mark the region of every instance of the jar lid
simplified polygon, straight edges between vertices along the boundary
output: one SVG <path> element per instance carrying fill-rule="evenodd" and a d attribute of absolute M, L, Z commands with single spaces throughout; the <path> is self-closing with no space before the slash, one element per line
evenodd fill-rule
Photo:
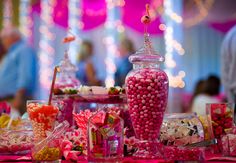
<path fill-rule="evenodd" d="M 149 38 L 149 34 L 147 33 L 145 33 L 144 36 L 144 46 L 141 48 L 134 54 L 129 57 L 129 61 L 132 63 L 144 62 L 149 63 L 159 63 L 164 62 L 165 58 L 163 57 L 165 56 L 159 55 L 159 53 L 153 49 L 152 44 Z"/>

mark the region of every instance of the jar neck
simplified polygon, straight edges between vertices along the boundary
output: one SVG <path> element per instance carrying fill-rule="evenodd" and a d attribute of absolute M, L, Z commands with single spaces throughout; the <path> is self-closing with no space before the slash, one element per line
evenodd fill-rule
<path fill-rule="evenodd" d="M 157 63 L 133 63 L 133 69 L 137 69 L 150 68 L 158 68 L 161 66 Z"/>

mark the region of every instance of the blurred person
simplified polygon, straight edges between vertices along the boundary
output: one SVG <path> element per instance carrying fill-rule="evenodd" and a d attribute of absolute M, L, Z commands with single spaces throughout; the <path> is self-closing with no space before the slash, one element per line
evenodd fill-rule
<path fill-rule="evenodd" d="M 202 79 L 200 79 L 196 84 L 194 89 L 190 104 L 191 108 L 192 107 L 194 99 L 200 94 L 204 93 L 204 92 L 206 81 Z"/>
<path fill-rule="evenodd" d="M 126 76 L 131 69 L 132 71 L 132 63 L 129 62 L 129 56 L 134 53 L 135 53 L 135 51 L 133 43 L 130 39 L 124 38 L 126 39 L 122 39 L 118 48 L 119 52 L 119 54 L 118 58 L 116 62 L 116 69 L 117 67 L 115 74 L 115 85 L 119 86 L 123 86 L 125 84 L 125 80 Z"/>
<path fill-rule="evenodd" d="M 209 103 L 217 103 L 222 102 L 216 97 L 219 95 L 220 91 L 220 81 L 219 77 L 212 75 L 210 75 L 205 82 L 203 92 L 199 94 L 194 98 L 192 108 L 192 112 L 196 112 L 199 115 L 206 115 L 206 104 Z"/>
<path fill-rule="evenodd" d="M 5 28 L 1 31 L 0 38 L 3 46 L 6 51 L 6 53 L 2 60 L 0 68 L 0 101 L 7 101 L 11 103 L 13 108 L 17 111 L 22 115 L 26 110 L 26 100 L 32 98 L 34 91 L 36 87 L 37 69 L 37 57 L 33 49 L 29 46 L 22 40 L 21 35 L 17 28 L 11 27 L 7 27 L 9 28 Z"/>
<path fill-rule="evenodd" d="M 3 59 L 3 58 L 6 53 L 5 49 L 4 49 L 1 39 L 0 40 L 0 67 Z"/>
<path fill-rule="evenodd" d="M 95 85 L 99 85 L 102 83 L 97 79 L 96 75 L 96 72 L 92 61 L 93 51 L 93 44 L 89 41 L 85 41 L 87 40 L 83 41 L 81 45 L 81 49 L 78 56 L 78 65 L 77 63 L 78 70 L 76 74 L 76 76 L 80 81 L 82 85 L 91 85 L 89 86 Z"/>
<path fill-rule="evenodd" d="M 223 41 L 221 51 L 221 78 L 225 93 L 226 93 L 227 98 L 228 102 L 233 103 L 233 102 L 236 103 L 236 24 L 226 35 Z"/>

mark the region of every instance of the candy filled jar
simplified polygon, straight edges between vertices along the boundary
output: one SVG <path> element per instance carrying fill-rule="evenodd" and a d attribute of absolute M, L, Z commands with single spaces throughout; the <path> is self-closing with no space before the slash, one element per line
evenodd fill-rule
<path fill-rule="evenodd" d="M 76 78 L 76 73 L 77 69 L 75 65 L 73 65 L 69 59 L 68 54 L 69 53 L 65 52 L 64 59 L 60 62 L 59 67 L 60 71 L 58 74 L 58 76 L 55 83 L 55 87 L 53 91 L 54 97 L 53 95 L 53 100 L 54 102 L 58 107 L 60 111 L 59 112 L 57 119 L 58 122 L 62 122 L 65 120 L 66 120 L 71 124 L 69 125 L 73 125 L 73 118 L 72 114 L 73 108 L 73 100 L 67 96 L 65 96 L 68 95 L 75 94 L 76 94 L 78 89 L 80 85 L 80 81 Z M 64 93 L 63 92 L 67 93 L 66 94 L 66 95 Z"/>
<path fill-rule="evenodd" d="M 105 104 L 99 104 L 98 108 L 99 108 L 97 112 L 89 118 L 87 129 L 88 129 L 87 134 L 88 140 L 88 158 L 89 162 L 118 162 L 122 160 L 123 156 L 124 143 L 123 139 L 124 135 L 123 128 L 124 130 L 124 121 L 118 114 L 120 108 L 118 106 L 115 110 L 113 105 Z"/>
<path fill-rule="evenodd" d="M 162 157 L 161 151 L 160 151 L 158 138 L 163 119 L 164 113 L 167 105 L 168 93 L 168 78 L 165 72 L 160 69 L 160 63 L 164 63 L 164 57 L 160 55 L 153 49 L 147 33 L 145 33 L 144 38 L 144 47 L 134 54 L 129 57 L 130 62 L 133 64 L 133 69 L 128 74 L 126 78 L 126 89 L 129 111 L 131 118 L 136 137 L 139 141 L 137 145 L 138 149 L 134 155 L 134 157 L 150 159 L 154 158 L 158 158 Z"/>

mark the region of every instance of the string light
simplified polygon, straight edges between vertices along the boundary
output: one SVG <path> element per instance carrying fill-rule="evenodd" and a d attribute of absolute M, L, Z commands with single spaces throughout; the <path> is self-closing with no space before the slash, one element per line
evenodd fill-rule
<path fill-rule="evenodd" d="M 210 10 L 214 3 L 214 0 L 194 0 L 195 5 L 196 4 L 198 11 L 199 9 L 199 14 L 198 14 L 194 16 L 190 16 L 192 17 L 184 20 L 184 24 L 186 27 L 190 27 L 197 24 L 203 20 L 208 14 L 209 10 Z"/>
<path fill-rule="evenodd" d="M 118 36 L 119 32 L 123 32 L 124 30 L 124 28 L 120 20 L 119 6 L 125 5 L 124 4 L 124 2 L 120 1 L 110 0 L 106 0 L 107 4 L 107 19 L 105 25 L 106 36 L 105 37 L 103 40 L 104 45 L 105 44 L 107 52 L 107 55 L 104 61 L 106 65 L 106 76 L 105 83 L 106 87 L 114 86 L 115 82 L 114 79 L 114 75 L 116 71 L 115 58 L 116 55 L 118 50 L 117 49 Z"/>
<path fill-rule="evenodd" d="M 3 15 L 4 13 L 3 18 L 3 27 L 6 28 L 12 25 L 12 1 L 10 0 L 5 0 L 4 3 L 4 10 Z"/>
<path fill-rule="evenodd" d="M 20 3 L 20 30 L 26 40 L 31 43 L 32 39 L 31 40 L 32 32 L 32 27 L 33 23 L 32 19 L 30 15 L 32 11 L 31 5 L 31 1 L 29 0 L 21 0 Z"/>
<path fill-rule="evenodd" d="M 177 64 L 177 63 L 174 59 L 174 54 L 175 52 L 180 55 L 182 55 L 186 52 L 185 51 L 180 43 L 175 39 L 175 34 L 177 33 L 174 33 L 176 29 L 175 27 L 179 25 L 182 21 L 182 18 L 178 14 L 174 12 L 171 0 L 166 0 L 164 1 L 165 13 L 165 18 L 166 24 L 162 24 L 158 27 L 165 29 L 165 34 L 164 36 L 166 48 L 166 55 L 165 53 L 166 59 L 166 63 L 165 61 L 166 67 L 166 71 L 169 78 L 169 82 L 170 87 L 177 88 L 183 88 L 185 85 L 183 79 L 185 76 L 186 75 L 184 71 L 179 71 L 177 75 L 173 75 L 173 68 L 176 68 Z"/>
<path fill-rule="evenodd" d="M 40 89 L 42 97 L 47 96 L 50 87 L 53 71 L 53 67 L 55 55 L 55 51 L 53 45 L 53 40 L 55 40 L 55 34 L 53 34 L 53 24 L 54 26 L 52 14 L 53 16 L 53 11 L 55 4 L 55 0 L 49 0 L 51 1 L 46 0 L 42 0 L 41 3 L 41 16 L 40 14 L 41 21 L 40 30 L 40 34 L 39 49 L 40 47 L 39 54 L 39 60 L 40 68 L 39 72 L 40 76 L 39 78 L 41 89 Z"/>
<path fill-rule="evenodd" d="M 80 0 L 69 0 L 69 6 L 68 4 L 69 10 L 69 26 L 73 34 L 75 34 L 76 38 L 76 40 L 70 43 L 70 47 L 69 56 L 73 64 L 74 63 L 75 65 L 77 58 L 76 60 L 79 49 L 79 44 L 81 43 L 80 32 L 84 27 L 84 25 L 81 19 L 82 12 L 80 8 L 81 4 Z"/>

